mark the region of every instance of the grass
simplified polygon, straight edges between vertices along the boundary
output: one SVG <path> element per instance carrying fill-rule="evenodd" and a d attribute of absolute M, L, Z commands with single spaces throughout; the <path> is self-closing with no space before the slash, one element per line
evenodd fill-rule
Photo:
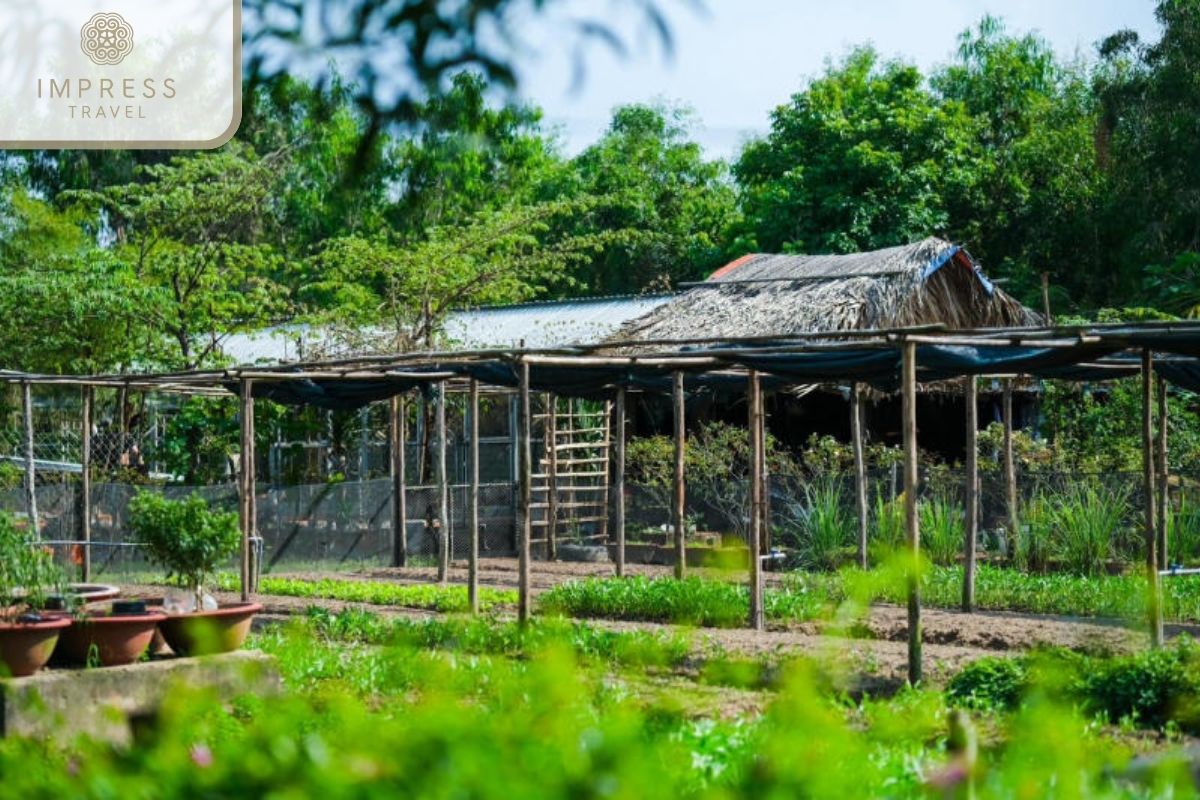
<path fill-rule="evenodd" d="M 743 626 L 748 614 L 748 590 L 744 585 L 696 578 L 592 578 L 557 586 L 539 598 L 542 612 L 567 616 L 650 621 L 716 627 Z M 976 603 L 981 610 L 998 610 L 1085 617 L 1118 618 L 1140 623 L 1145 615 L 1144 579 L 1140 575 L 1120 576 L 1033 575 L 983 564 L 977 568 Z M 885 571 L 848 568 L 836 573 L 793 573 L 781 588 L 768 588 L 765 593 L 765 608 L 768 619 L 800 621 L 831 617 L 837 606 L 851 597 L 860 601 L 880 601 L 901 604 L 905 601 L 904 583 Z M 1200 576 L 1164 579 L 1164 614 L 1169 621 L 1200 622 Z M 929 567 L 922 580 L 923 603 L 929 608 L 958 608 L 961 601 L 962 568 L 956 567 Z"/>
<path fill-rule="evenodd" d="M 543 613 L 554 615 L 652 621 L 712 627 L 735 627 L 745 624 L 749 606 L 749 593 L 746 585 L 688 577 L 682 581 L 671 578 L 628 577 L 624 578 L 591 578 L 559 585 L 541 596 L 538 606 Z M 767 592 L 765 610 L 768 617 L 800 620 L 814 618 L 824 610 L 819 598 L 803 592 Z"/>
<path fill-rule="evenodd" d="M 935 496 L 920 502 L 919 506 L 921 547 L 935 564 L 948 565 L 955 563 L 957 556 L 962 550 L 965 533 L 963 508 L 945 496 Z"/>
<path fill-rule="evenodd" d="M 460 613 L 469 610 L 466 586 L 442 586 L 430 584 L 400 584 L 378 581 L 323 579 L 315 581 L 264 576 L 259 585 L 262 594 L 354 602 L 376 605 L 408 607 L 450 613 Z M 505 605 L 515 605 L 518 599 L 516 590 L 500 590 L 481 587 L 479 591 L 480 609 L 486 610 Z M 222 584 L 228 583 L 230 578 L 222 578 Z M 233 585 L 220 587 L 232 590 Z"/>

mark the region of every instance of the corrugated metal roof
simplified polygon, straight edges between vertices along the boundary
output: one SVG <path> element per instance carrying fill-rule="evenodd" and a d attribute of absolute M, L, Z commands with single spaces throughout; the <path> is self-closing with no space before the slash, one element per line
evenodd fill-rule
<path fill-rule="evenodd" d="M 563 300 L 478 308 L 453 312 L 445 324 L 445 335 L 448 349 L 482 349 L 494 347 L 517 347 L 523 339 L 528 348 L 550 348 L 599 342 L 609 337 L 624 323 L 641 316 L 670 301 L 676 295 L 645 295 Z M 237 364 L 276 363 L 305 359 L 328 338 L 324 330 L 309 325 L 293 324 L 277 326 L 252 333 L 233 334 L 224 340 L 220 350 Z"/>
<path fill-rule="evenodd" d="M 835 278 L 897 274 L 911 269 L 915 266 L 923 267 L 938 260 L 944 253 L 954 247 L 951 243 L 934 237 L 929 237 L 917 243 L 867 252 L 841 255 L 808 255 L 756 254 L 739 259 L 713 273 L 708 283 L 727 283 L 815 278 Z"/>
<path fill-rule="evenodd" d="M 647 295 L 558 301 L 483 308 L 456 312 L 447 322 L 444 333 L 454 347 L 472 349 L 499 346 L 516 346 L 523 340 L 528 348 L 549 348 L 578 344 L 597 343 L 609 337 L 625 322 L 639 317 L 670 301 L 675 295 Z"/>

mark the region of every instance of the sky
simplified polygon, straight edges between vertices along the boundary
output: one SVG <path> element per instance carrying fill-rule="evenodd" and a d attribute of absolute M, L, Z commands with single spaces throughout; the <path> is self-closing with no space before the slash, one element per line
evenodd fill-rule
<path fill-rule="evenodd" d="M 854 45 L 869 41 L 886 56 L 900 56 L 926 70 L 950 60 L 959 33 L 988 13 L 1003 18 L 1010 32 L 1038 31 L 1063 55 L 1095 56 L 1095 44 L 1117 30 L 1131 28 L 1150 41 L 1159 37 L 1151 0 L 708 0 L 699 12 L 688 0 L 659 0 L 673 31 L 674 53 L 666 56 L 656 36 L 637 17 L 632 0 L 569 0 L 564 6 L 526 25 L 521 37 L 533 46 L 518 67 L 522 97 L 543 107 L 549 125 L 559 128 L 568 154 L 577 152 L 602 134 L 614 106 L 630 102 L 665 100 L 693 107 L 699 121 L 693 134 L 711 157 L 732 158 L 746 138 L 767 131 L 770 111 L 821 71 L 828 57 L 836 58 Z M 581 17 L 608 20 L 634 46 L 621 57 L 596 42 L 588 46 L 584 60 L 587 69 L 579 86 L 573 77 L 573 48 L 564 45 L 573 20 Z"/>

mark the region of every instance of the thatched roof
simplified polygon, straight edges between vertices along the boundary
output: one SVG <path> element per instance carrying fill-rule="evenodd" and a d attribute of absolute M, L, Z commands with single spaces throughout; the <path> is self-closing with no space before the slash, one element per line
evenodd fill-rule
<path fill-rule="evenodd" d="M 1041 325 L 1041 317 L 989 282 L 965 250 L 942 239 L 931 237 L 910 245 L 847 255 L 748 255 L 720 269 L 707 280 L 648 313 L 624 324 L 613 337 L 614 342 L 795 335 L 806 332 L 896 328 L 941 323 L 952 329 Z"/>

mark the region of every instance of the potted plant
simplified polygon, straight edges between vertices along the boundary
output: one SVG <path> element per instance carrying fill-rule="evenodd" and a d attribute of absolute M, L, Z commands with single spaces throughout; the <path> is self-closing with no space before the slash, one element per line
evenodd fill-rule
<path fill-rule="evenodd" d="M 54 564 L 51 552 L 37 546 L 26 532 L 18 529 L 10 515 L 0 512 L 0 664 L 9 675 L 19 677 L 33 674 L 49 660 L 62 630 L 70 625 L 70 619 L 60 614 L 42 614 L 48 595 L 59 591 L 64 581 L 63 572 Z"/>
<path fill-rule="evenodd" d="M 130 527 L 152 561 L 167 569 L 167 580 L 179 582 L 188 591 L 180 601 L 164 604 L 167 617 L 158 625 L 164 639 L 177 655 L 190 655 L 237 650 L 246 639 L 253 616 L 263 608 L 254 602 L 219 606 L 206 594 L 205 587 L 216 569 L 236 553 L 241 542 L 237 514 L 211 511 L 203 498 L 195 493 L 184 500 L 170 500 L 157 493 L 142 491 L 130 502 Z"/>
<path fill-rule="evenodd" d="M 54 659 L 74 663 L 87 663 L 102 666 L 112 666 L 132 663 L 138 660 L 149 646 L 159 625 L 167 617 L 162 611 L 147 609 L 145 601 L 113 601 L 107 608 L 85 607 L 72 618 L 70 627 L 61 633 Z"/>

